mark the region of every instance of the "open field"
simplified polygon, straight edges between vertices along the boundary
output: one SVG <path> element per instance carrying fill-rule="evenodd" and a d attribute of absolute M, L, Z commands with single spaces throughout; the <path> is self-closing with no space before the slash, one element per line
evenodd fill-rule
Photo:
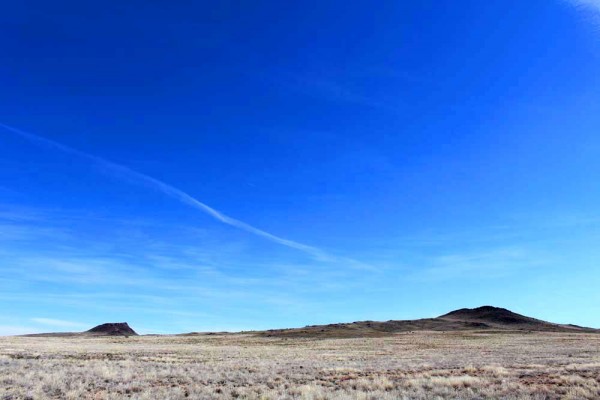
<path fill-rule="evenodd" d="M 374 338 L 324 339 L 263 337 L 248 335 L 146 336 L 132 337 L 0 337 L 0 399 L 187 399 L 239 398 L 260 399 L 474 399 L 491 398 L 514 399 L 600 399 L 600 335 L 583 333 L 461 332 L 414 332 Z"/>

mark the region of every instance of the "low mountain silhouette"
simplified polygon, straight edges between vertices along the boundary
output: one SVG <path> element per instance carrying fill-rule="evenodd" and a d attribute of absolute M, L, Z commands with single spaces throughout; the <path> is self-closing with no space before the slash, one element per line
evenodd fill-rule
<path fill-rule="evenodd" d="M 281 329 L 273 329 L 265 331 L 239 332 L 269 337 L 306 337 L 325 338 L 378 337 L 401 333 L 410 333 L 416 331 L 470 331 L 495 332 L 555 332 L 578 333 L 600 333 L 599 329 L 588 328 L 570 324 L 557 324 L 525 316 L 503 308 L 488 306 L 482 306 L 474 309 L 464 308 L 453 311 L 435 318 L 429 318 L 413 320 L 366 321 L 321 325 L 312 325 L 301 328 Z M 77 336 L 89 337 L 106 336 L 134 336 L 138 334 L 125 322 L 119 323 L 104 323 L 84 332 L 68 332 L 33 334 L 24 336 L 39 336 L 54 337 Z M 181 335 L 189 336 L 224 334 L 206 332 L 202 333 L 193 332 Z"/>
<path fill-rule="evenodd" d="M 555 325 L 544 321 L 524 316 L 506 309 L 490 306 L 484 306 L 472 309 L 465 308 L 453 311 L 439 317 L 439 318 L 444 319 L 478 322 L 486 323 L 492 326 L 499 325 L 504 326 L 527 325 L 527 326 L 531 325 L 543 327 L 549 324 L 554 326 Z"/>
<path fill-rule="evenodd" d="M 522 331 L 565 332 L 600 333 L 600 330 L 572 325 L 551 323 L 522 315 L 503 308 L 487 306 L 470 309 L 466 308 L 453 311 L 435 318 L 431 318 L 412 320 L 392 320 L 383 322 L 375 321 L 361 321 L 357 322 L 307 326 L 303 328 L 280 329 L 258 332 L 260 336 L 291 337 L 372 337 L 383 336 L 398 333 L 418 331 L 465 331 L 472 330 L 495 331 Z"/>
<path fill-rule="evenodd" d="M 96 326 L 89 330 L 82 332 L 65 332 L 47 333 L 43 333 L 24 335 L 23 336 L 53 337 L 62 337 L 85 336 L 122 336 L 126 337 L 139 335 L 128 325 L 127 321 L 118 323 L 106 323 Z"/>
<path fill-rule="evenodd" d="M 97 326 L 83 333 L 88 334 L 102 336 L 137 336 L 138 334 L 129 326 L 127 322 L 120 323 L 105 323 Z"/>

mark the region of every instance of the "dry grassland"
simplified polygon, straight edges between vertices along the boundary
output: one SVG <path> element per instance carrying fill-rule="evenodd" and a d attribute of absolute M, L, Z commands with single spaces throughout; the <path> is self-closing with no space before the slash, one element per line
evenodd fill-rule
<path fill-rule="evenodd" d="M 0 399 L 213 399 L 217 398 L 268 399 L 600 399 L 600 334 L 537 333 L 415 332 L 380 338 L 352 339 L 298 339 L 262 338 L 249 335 L 220 335 L 111 338 L 58 338 L 26 337 L 0 338 Z"/>

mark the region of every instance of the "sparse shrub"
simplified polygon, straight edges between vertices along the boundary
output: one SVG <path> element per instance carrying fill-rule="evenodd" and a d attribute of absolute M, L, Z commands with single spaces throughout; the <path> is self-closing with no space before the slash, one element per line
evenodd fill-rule
<path fill-rule="evenodd" d="M 418 333 L 371 339 L 282 340 L 275 338 L 260 338 L 249 335 L 217 335 L 198 337 L 131 337 L 127 340 L 39 338 L 0 338 L 0 399 L 137 399 L 232 399 L 271 400 L 412 399 L 478 399 L 493 398 L 511 400 L 540 399 L 600 399 L 600 339 L 599 335 L 571 334 L 532 334 Z"/>

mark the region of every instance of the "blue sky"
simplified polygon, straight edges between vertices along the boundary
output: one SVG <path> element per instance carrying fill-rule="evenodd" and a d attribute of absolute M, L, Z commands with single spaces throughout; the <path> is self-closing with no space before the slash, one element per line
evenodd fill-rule
<path fill-rule="evenodd" d="M 257 329 L 370 319 L 381 320 L 436 316 L 456 308 L 493 304 L 547 320 L 600 327 L 600 229 L 600 26 L 600 1 L 462 1 L 301 2 L 79 2 L 31 1 L 9 3 L 0 17 L 0 317 L 0 334 L 83 329 L 107 321 L 127 321 L 142 333 Z"/>

